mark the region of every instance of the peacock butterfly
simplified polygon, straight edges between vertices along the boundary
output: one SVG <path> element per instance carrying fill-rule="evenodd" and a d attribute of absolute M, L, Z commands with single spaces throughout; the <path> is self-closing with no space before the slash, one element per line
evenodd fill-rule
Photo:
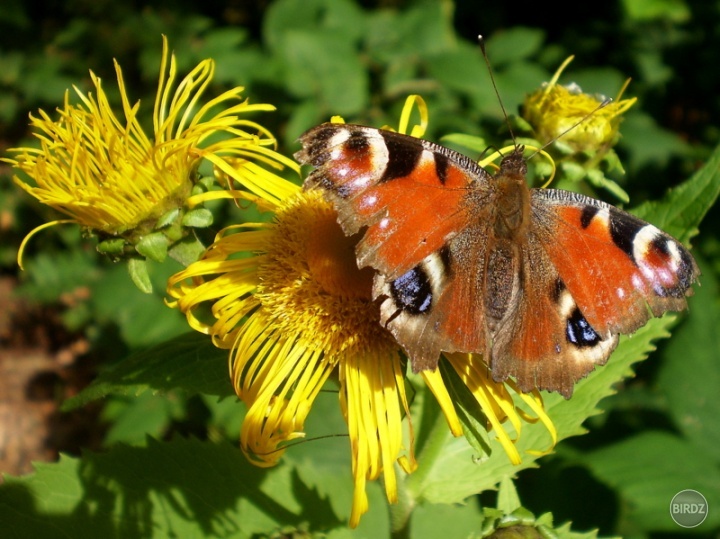
<path fill-rule="evenodd" d="M 428 141 L 392 132 L 356 125 L 325 123 L 306 132 L 299 138 L 304 148 L 295 155 L 298 161 L 316 168 L 305 181 L 305 189 L 319 189 L 334 206 L 345 235 L 364 233 L 356 248 L 357 265 L 376 269 L 372 295 L 379 303 L 380 319 L 406 351 L 414 371 L 437 368 L 441 352 L 481 353 L 497 382 L 513 376 L 521 390 L 548 389 L 570 398 L 576 381 L 606 362 L 618 343 L 618 334 L 634 332 L 653 316 L 684 309 L 700 270 L 684 245 L 652 225 L 613 206 L 577 193 L 552 189 L 529 189 L 526 180 L 527 168 L 521 145 L 503 159 L 498 172 L 492 175 L 465 155 Z"/>

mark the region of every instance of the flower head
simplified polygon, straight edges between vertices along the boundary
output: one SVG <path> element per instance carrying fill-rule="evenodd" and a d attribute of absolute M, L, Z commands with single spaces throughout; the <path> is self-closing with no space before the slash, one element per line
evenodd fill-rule
<path fill-rule="evenodd" d="M 75 90 L 80 102 L 73 104 L 67 91 L 56 120 L 40 109 L 39 116 L 30 115 L 31 124 L 40 143 L 40 148 L 15 148 L 8 151 L 16 155 L 14 159 L 3 159 L 24 173 L 32 181 L 16 176 L 15 182 L 39 201 L 56 209 L 102 239 L 115 238 L 122 239 L 115 254 L 121 253 L 127 244 L 135 246 L 151 233 L 158 231 L 165 247 L 187 234 L 186 226 L 208 225 L 211 215 L 187 213 L 204 200 L 224 195 L 205 193 L 208 181 L 199 183 L 198 168 L 204 159 L 231 177 L 235 162 L 251 158 L 272 162 L 268 147 L 276 142 L 263 127 L 241 116 L 251 112 L 273 110 L 270 104 L 251 104 L 241 98 L 243 87 L 236 87 L 202 104 L 200 100 L 213 78 L 214 62 L 209 59 L 202 61 L 176 85 L 177 69 L 174 55 L 169 55 L 167 40 L 163 37 L 163 51 L 157 95 L 154 106 L 152 135 L 146 134 L 139 120 L 140 103 L 130 104 L 121 69 L 116 61 L 115 66 L 122 105 L 122 117 L 116 116 L 98 77 L 90 71 L 95 94 Z"/>
<path fill-rule="evenodd" d="M 563 63 L 550 80 L 526 98 L 523 107 L 523 117 L 532 125 L 539 140 L 544 143 L 559 139 L 561 143 L 568 145 L 573 151 L 596 150 L 612 146 L 617 140 L 621 117 L 635 102 L 637 98 L 620 99 L 627 84 L 620 90 L 616 99 L 611 102 L 603 96 L 584 93 L 577 84 L 559 85 L 557 82 L 563 70 L 573 60 L 572 55 Z"/>
<path fill-rule="evenodd" d="M 395 340 L 379 323 L 379 308 L 372 300 L 372 269 L 357 269 L 355 250 L 358 237 L 346 237 L 337 222 L 337 216 L 331 205 L 316 191 L 305 192 L 267 170 L 254 174 L 254 185 L 265 187 L 264 204 L 275 212 L 274 222 L 237 225 L 222 231 L 201 259 L 170 279 L 168 291 L 193 328 L 211 335 L 216 346 L 230 348 L 230 374 L 237 394 L 249 407 L 239 436 L 242 449 L 251 461 L 261 466 L 273 466 L 283 453 L 284 443 L 304 436 L 304 422 L 316 396 L 332 374 L 337 376 L 341 409 L 348 425 L 355 488 L 350 523 L 354 527 L 368 507 L 365 483 L 383 476 L 386 495 L 392 504 L 399 497 L 395 462 L 408 474 L 416 468 L 412 423 L 404 436 L 403 422 L 411 422 L 405 384 L 406 363 Z M 502 423 L 510 419 L 518 436 L 523 419 L 532 420 L 515 406 L 509 386 L 491 381 L 486 365 L 476 356 L 459 354 L 448 357 L 448 361 L 482 411 L 514 463 L 521 459 Z M 440 370 L 422 372 L 422 378 L 437 398 L 454 436 L 464 432 Z M 538 395 L 520 395 L 522 399 L 553 431 Z M 202 318 L 204 304 L 211 304 L 211 319 Z"/>

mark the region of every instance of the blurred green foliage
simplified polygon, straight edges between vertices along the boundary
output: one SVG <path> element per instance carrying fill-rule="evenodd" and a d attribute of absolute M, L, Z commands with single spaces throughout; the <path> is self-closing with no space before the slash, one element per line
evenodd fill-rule
<path fill-rule="evenodd" d="M 455 132 L 480 136 L 490 144 L 501 145 L 508 132 L 475 39 L 482 32 L 504 105 L 511 112 L 572 53 L 577 57 L 560 82 L 577 81 L 586 91 L 615 96 L 627 76 L 633 79 L 626 95 L 640 98 L 624 121 L 619 151 L 627 175 L 613 177 L 629 193 L 632 206 L 657 198 L 700 168 L 720 141 L 717 54 L 720 44 L 720 5 L 699 0 L 621 0 L 565 10 L 534 2 L 296 0 L 204 2 L 77 0 L 62 2 L 4 0 L 0 20 L 0 149 L 32 143 L 27 128 L 27 112 L 58 107 L 67 88 L 90 89 L 89 68 L 103 78 L 109 96 L 117 98 L 112 58 L 122 65 L 132 100 L 142 100 L 146 126 L 150 121 L 161 51 L 160 34 L 167 34 L 182 73 L 207 56 L 218 62 L 212 94 L 243 84 L 252 101 L 276 104 L 278 111 L 257 119 L 278 134 L 284 154 L 297 151 L 296 137 L 308 128 L 338 113 L 350 121 L 376 126 L 395 125 L 406 94 L 420 93 L 429 104 L 431 140 Z M 242 414 L 226 378 L 224 353 L 206 356 L 209 377 L 193 387 L 172 364 L 188 365 L 179 352 L 153 355 L 154 347 L 188 330 L 181 316 L 162 305 L 163 280 L 179 268 L 171 262 L 153 268 L 155 296 L 138 293 L 123 267 L 107 263 L 82 241 L 75 227 L 55 227 L 32 239 L 17 293 L 38 303 L 56 306 L 68 331 L 87 335 L 104 376 L 86 400 L 108 395 L 104 413 L 108 454 L 63 458 L 59 464 L 41 465 L 36 479 L 11 481 L 0 489 L 0 513 L 48 497 L 40 524 L 27 515 L 16 518 L 8 537 L 31 537 L 35 526 L 55 526 L 53 512 L 76 537 L 119 536 L 248 537 L 282 529 L 290 536 L 327 531 L 330 537 L 351 536 L 343 527 L 350 502 L 349 484 L 338 486 L 338 469 L 349 469 L 346 438 L 319 440 L 292 448 L 281 467 L 266 477 L 224 441 L 235 442 Z M 720 524 L 717 514 L 697 530 L 681 530 L 669 519 L 667 489 L 695 488 L 710 496 L 720 486 L 720 410 L 717 406 L 720 248 L 718 211 L 713 209 L 692 241 L 703 271 L 702 284 L 690 304 L 690 313 L 620 392 L 600 402 L 604 413 L 588 419 L 589 434 L 565 441 L 535 469 L 522 472 L 516 484 L 522 505 L 537 514 L 552 511 L 556 524 L 572 520 L 574 529 L 642 537 L 660 537 L 694 531 L 695 536 L 712 537 Z M 16 276 L 15 253 L 24 234 L 54 216 L 6 181 L 12 172 L 3 167 L 0 188 L 0 268 L 3 275 Z M 484 522 L 476 499 L 464 506 L 423 506 L 416 512 L 412 537 L 427 537 L 440 520 L 449 537 L 478 534 Z M 315 437 L 345 432 L 334 396 L 321 394 L 306 429 Z M 386 537 L 389 526 L 379 485 L 370 485 L 371 509 L 356 536 Z M 87 493 L 108 512 L 115 510 L 126 519 L 113 529 L 100 521 L 84 529 L 80 500 Z M 154 510 L 164 505 L 164 493 L 177 505 L 159 529 L 137 490 L 148 488 Z M 87 299 L 61 309 L 61 295 L 87 286 Z M 125 471 L 98 484 L 96 471 L 111 461 Z M 169 481 L 157 464 L 172 459 L 186 473 Z M 216 226 L 238 219 L 235 211 L 216 204 Z M 682 222 L 673 232 L 688 240 L 692 231 Z M 496 495 L 484 493 L 478 502 L 492 507 Z M 238 510 L 247 521 L 241 531 L 233 519 Z M 117 385 L 130 375 L 138 375 L 138 384 Z M 135 483 L 135 476 L 151 473 L 148 483 Z M 146 371 L 137 367 L 158 356 Z M 697 189 L 689 197 L 712 196 Z M 191 435 L 216 444 L 175 436 Z M 129 364 L 119 360 L 136 351 Z M 124 379 L 111 373 L 124 368 Z"/>

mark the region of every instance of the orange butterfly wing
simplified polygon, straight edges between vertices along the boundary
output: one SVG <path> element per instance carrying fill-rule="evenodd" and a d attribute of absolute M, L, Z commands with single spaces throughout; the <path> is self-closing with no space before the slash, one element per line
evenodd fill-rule
<path fill-rule="evenodd" d="M 483 267 L 484 243 L 478 240 L 486 235 L 487 221 L 478 220 L 478 196 L 485 192 L 488 204 L 494 194 L 490 175 L 471 160 L 462 155 L 427 141 L 392 132 L 345 124 L 323 124 L 302 135 L 303 149 L 295 155 L 298 161 L 317 167 L 305 181 L 306 189 L 322 189 L 338 212 L 340 224 L 347 235 L 366 229 L 356 249 L 358 267 L 371 266 L 379 272 L 375 279 L 374 296 L 381 299 L 381 321 L 393 334 L 411 358 L 414 370 L 435 368 L 441 351 L 485 351 L 484 314 L 479 305 L 482 279 L 476 275 Z M 472 260 L 458 258 L 459 249 L 452 247 L 460 242 L 468 243 L 468 234 L 475 236 L 471 241 L 479 247 L 471 252 Z M 471 206 L 467 201 L 470 187 L 476 201 Z"/>
<path fill-rule="evenodd" d="M 534 230 L 569 291 L 594 329 L 601 333 L 631 333 L 643 325 L 653 316 L 659 316 L 669 310 L 677 311 L 687 308 L 686 295 L 692 294 L 691 285 L 700 273 L 695 261 L 685 247 L 672 237 L 650 224 L 626 212 L 597 200 L 574 193 L 556 190 L 533 190 Z"/>

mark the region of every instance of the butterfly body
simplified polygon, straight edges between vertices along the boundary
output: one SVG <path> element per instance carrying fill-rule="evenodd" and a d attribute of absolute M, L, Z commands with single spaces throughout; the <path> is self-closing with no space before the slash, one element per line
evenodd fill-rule
<path fill-rule="evenodd" d="M 481 353 L 497 382 L 513 376 L 523 392 L 535 388 L 554 390 L 569 398 L 576 381 L 607 360 L 617 344 L 619 333 L 632 333 L 653 316 L 683 308 L 699 271 L 691 255 L 681 244 L 652 225 L 603 202 L 569 191 L 528 188 L 526 181 L 526 164 L 520 147 L 503 159 L 499 172 L 493 176 L 469 158 L 435 143 L 400 134 L 356 125 L 323 124 L 302 135 L 303 148 L 296 156 L 300 162 L 316 167 L 305 182 L 305 189 L 320 189 L 338 212 L 338 221 L 347 235 L 363 233 L 356 249 L 358 266 L 376 269 L 372 295 L 379 303 L 381 322 L 405 349 L 415 371 L 436 368 L 441 352 Z"/>

